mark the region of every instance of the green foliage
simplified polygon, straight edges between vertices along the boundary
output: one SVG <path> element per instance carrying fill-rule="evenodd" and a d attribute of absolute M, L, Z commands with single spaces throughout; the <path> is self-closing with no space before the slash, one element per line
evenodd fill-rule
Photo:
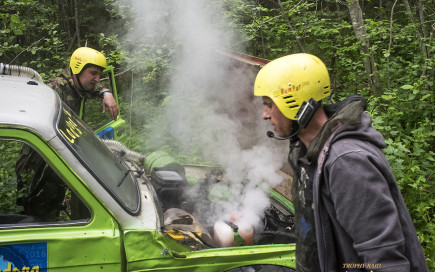
<path fill-rule="evenodd" d="M 433 92 L 426 88 L 423 80 L 419 80 L 412 85 L 405 84 L 398 88 L 387 91 L 381 97 L 375 98 L 371 101 L 372 115 L 376 116 L 373 120 L 375 127 L 384 135 L 387 145 L 384 151 L 394 172 L 399 186 L 417 230 L 419 238 L 426 254 L 429 265 L 433 266 L 435 261 L 432 257 L 435 248 L 435 221 L 433 215 L 435 211 L 435 190 L 434 185 L 435 163 L 435 149 L 434 115 L 435 109 Z"/>
<path fill-rule="evenodd" d="M 0 48 L 0 56 L 1 62 L 12 64 L 17 64 L 31 67 L 38 71 L 41 71 L 42 77 L 46 73 L 50 74 L 51 67 L 60 65 L 63 62 L 61 53 L 64 51 L 64 43 L 60 34 L 59 25 L 51 19 L 55 10 L 50 5 L 36 1 L 28 0 L 30 1 L 6 1 L 2 7 L 2 13 L 0 13 L 0 23 L 1 27 L 0 36 L 0 40 L 3 44 Z"/>
<path fill-rule="evenodd" d="M 235 31 L 235 36 L 240 38 L 231 49 L 266 59 L 273 59 L 284 55 L 303 51 L 317 55 L 324 61 L 329 69 L 336 101 L 357 92 L 369 99 L 370 111 L 375 126 L 384 135 L 387 145 L 384 151 L 390 163 L 414 222 L 431 270 L 435 270 L 435 224 L 433 215 L 435 211 L 434 180 L 434 80 L 435 76 L 434 65 L 435 44 L 429 33 L 433 20 L 428 17 L 420 24 L 418 6 L 410 6 L 410 13 L 400 0 L 391 14 L 394 1 L 360 1 L 363 10 L 364 22 L 370 44 L 368 56 L 373 58 L 377 71 L 372 71 L 378 79 L 377 86 L 382 92 L 373 97 L 363 60 L 367 55 L 360 52 L 361 43 L 356 38 L 345 1 L 311 1 L 281 0 L 282 9 L 278 1 L 258 0 L 221 0 L 229 23 L 228 27 Z M 128 122 L 128 148 L 144 153 L 162 149 L 186 162 L 201 163 L 202 155 L 195 151 L 188 158 L 181 155 L 183 151 L 171 135 L 171 126 L 164 121 L 164 103 L 183 103 L 183 99 L 193 99 L 174 96 L 168 97 L 172 64 L 177 58 L 182 46 L 162 28 L 161 36 L 167 38 L 161 41 L 156 37 L 144 35 L 122 35 L 131 28 L 134 11 L 114 0 L 81 0 L 79 15 L 81 46 L 87 42 L 88 46 L 102 50 L 115 70 L 122 116 Z M 5 0 L 0 2 L 0 62 L 29 66 L 39 71 L 46 80 L 56 75 L 64 68 L 71 53 L 78 45 L 76 33 L 73 1 L 59 0 L 31 0 L 21 1 Z M 95 129 L 110 119 L 107 114 L 101 115 L 101 101 L 88 101 L 85 120 Z M 433 3 L 429 0 L 420 0 L 426 16 L 433 14 Z M 159 10 L 153 15 L 165 18 L 173 16 L 173 10 Z M 3 183 L 0 197 L 7 197 L 7 186 Z M 186 146 L 194 148 L 196 138 L 192 137 Z"/>
<path fill-rule="evenodd" d="M 22 143 L 14 141 L 0 141 L 0 161 L 2 161 L 2 166 L 0 169 L 0 213 L 5 214 L 12 213 L 19 213 L 22 207 L 16 205 L 17 198 L 22 197 L 24 192 L 17 191 L 17 181 L 15 173 L 15 162 L 17 161 L 22 145 Z"/>

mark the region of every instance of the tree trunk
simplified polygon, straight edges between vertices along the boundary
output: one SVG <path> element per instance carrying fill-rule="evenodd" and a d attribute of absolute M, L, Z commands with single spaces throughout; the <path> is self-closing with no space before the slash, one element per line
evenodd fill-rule
<path fill-rule="evenodd" d="M 80 28 L 80 23 L 78 11 L 78 5 L 77 0 L 74 0 L 74 4 L 75 18 L 75 23 L 77 38 L 77 46 L 80 47 L 81 45 Z"/>
<path fill-rule="evenodd" d="M 417 3 L 418 5 L 419 17 L 421 25 L 423 37 L 427 37 L 426 27 L 425 27 L 424 10 L 423 5 L 421 1 L 422 0 L 418 0 Z"/>
<path fill-rule="evenodd" d="M 389 29 L 390 34 L 388 47 L 387 66 L 387 72 L 388 78 L 390 75 L 390 56 L 392 44 L 393 38 L 393 24 L 394 10 L 398 0 L 395 0 L 395 1 L 393 4 L 390 15 L 390 31 Z M 390 88 L 390 85 L 388 80 L 387 83 L 388 88 Z"/>
<path fill-rule="evenodd" d="M 358 0 L 351 0 L 348 5 L 349 12 L 356 38 L 361 42 L 360 49 L 363 56 L 363 62 L 367 76 L 368 81 L 371 91 L 373 95 L 378 96 L 381 94 L 378 89 L 378 82 L 377 71 L 373 55 L 370 52 L 370 45 L 369 41 L 366 36 L 366 30 L 365 25 L 363 19 L 362 11 L 360 6 Z"/>
<path fill-rule="evenodd" d="M 421 32 L 417 30 L 416 31 L 416 37 L 420 44 L 422 52 L 425 57 L 425 67 L 422 72 L 422 76 L 425 76 L 427 73 L 427 68 L 430 55 L 428 50 L 423 39 L 427 38 L 426 27 L 425 29 L 424 20 L 424 15 L 423 8 L 422 4 L 420 0 L 418 0 L 418 11 L 420 22 L 421 28 Z M 414 14 L 408 1 L 409 0 L 404 0 L 404 5 L 409 17 L 409 19 L 414 25 L 416 22 L 416 18 L 415 20 Z"/>
<path fill-rule="evenodd" d="M 259 31 L 261 39 L 261 47 L 263 57 L 265 54 L 266 56 L 266 51 L 265 46 L 264 37 L 262 28 L 260 28 Z M 256 4 L 256 7 L 260 6 L 260 4 L 258 0 L 257 0 L 255 4 Z M 261 17 L 261 13 L 258 9 L 257 14 L 260 18 Z"/>
<path fill-rule="evenodd" d="M 382 0 L 379 0 L 379 18 L 382 19 L 383 17 L 382 12 L 383 4 Z"/>

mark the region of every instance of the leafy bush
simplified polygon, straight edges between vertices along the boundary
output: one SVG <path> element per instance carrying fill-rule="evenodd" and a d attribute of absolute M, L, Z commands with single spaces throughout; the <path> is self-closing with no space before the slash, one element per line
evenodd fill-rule
<path fill-rule="evenodd" d="M 429 264 L 433 265 L 435 260 L 432 258 L 435 247 L 435 221 L 433 215 L 435 211 L 435 196 L 433 187 L 435 170 L 435 137 L 433 115 L 435 109 L 433 92 L 425 88 L 423 81 L 419 81 L 412 85 L 404 85 L 399 88 L 385 92 L 380 98 L 374 98 L 371 102 L 372 114 L 377 117 L 373 119 L 375 127 L 385 136 L 387 147 L 384 151 L 390 163 L 418 233 L 419 239 L 423 246 Z"/>
<path fill-rule="evenodd" d="M 15 163 L 17 160 L 21 149 L 23 145 L 21 142 L 11 141 L 0 141 L 0 161 L 2 161 L 0 172 L 0 213 L 5 214 L 11 214 L 18 213 L 21 211 L 18 207 L 22 207 L 15 204 L 18 198 L 23 197 L 23 192 L 17 191 L 17 180 L 15 172 Z"/>
<path fill-rule="evenodd" d="M 314 1 L 222 0 L 231 29 L 235 29 L 238 40 L 231 49 L 266 59 L 272 59 L 288 54 L 304 51 L 319 56 L 326 64 L 331 74 L 331 84 L 337 100 L 355 93 L 363 94 L 369 101 L 369 110 L 377 129 L 384 135 L 387 145 L 384 151 L 394 172 L 424 249 L 430 269 L 435 271 L 435 246 L 434 145 L 434 63 L 435 45 L 427 30 L 431 29 L 431 20 L 418 21 L 419 16 L 431 14 L 432 4 L 431 0 L 421 0 L 422 11 L 417 5 L 408 7 L 400 1 L 362 1 L 365 25 L 370 43 L 368 55 L 373 57 L 377 70 L 370 75 L 378 78 L 377 87 L 381 92 L 374 92 L 368 82 L 368 76 L 362 60 L 368 56 L 360 52 L 360 48 L 365 45 L 356 39 L 345 1 Z M 129 134 L 128 147 L 139 152 L 146 153 L 159 148 L 175 155 L 182 151 L 170 135 L 168 126 L 162 118 L 164 103 L 177 103 L 179 97 L 168 97 L 168 87 L 172 61 L 176 58 L 181 46 L 175 40 L 167 39 L 163 42 L 155 42 L 154 37 L 135 35 L 120 35 L 132 26 L 132 11 L 113 0 L 102 0 L 96 1 L 82 0 L 80 10 L 81 46 L 87 41 L 88 46 L 102 50 L 116 70 L 121 112 L 127 121 Z M 73 49 L 77 46 L 72 1 L 38 1 L 34 0 L 18 1 L 0 1 L 0 42 L 0 62 L 30 66 L 40 72 L 45 80 L 56 75 L 67 66 L 67 61 Z M 108 121 L 108 115 L 101 115 L 101 101 L 88 101 L 86 112 L 86 121 L 96 128 Z M 181 159 L 196 162 L 202 161 L 200 154 L 194 152 L 191 157 Z M 154 16 L 171 17 L 173 10 L 161 10 Z M 7 198 L 7 187 L 4 183 L 0 192 L 3 201 Z M 167 33 L 160 33 L 162 37 L 172 37 Z M 126 27 L 119 32 L 119 26 Z"/>

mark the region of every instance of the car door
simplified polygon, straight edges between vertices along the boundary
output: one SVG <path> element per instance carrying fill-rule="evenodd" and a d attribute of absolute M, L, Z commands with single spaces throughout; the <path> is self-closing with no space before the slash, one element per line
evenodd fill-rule
<path fill-rule="evenodd" d="M 92 192 L 71 169 L 65 161 L 42 139 L 30 130 L 6 127 L 0 127 L 0 264 L 0 271 L 101 271 L 123 271 L 120 233 L 118 224 L 111 214 Z"/>

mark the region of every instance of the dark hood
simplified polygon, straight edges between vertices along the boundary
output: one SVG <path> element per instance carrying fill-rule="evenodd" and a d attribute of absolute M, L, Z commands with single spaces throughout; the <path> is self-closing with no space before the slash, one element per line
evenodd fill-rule
<path fill-rule="evenodd" d="M 338 129 L 332 142 L 342 138 L 353 138 L 367 141 L 372 143 L 381 149 L 385 147 L 385 142 L 383 137 L 372 125 L 372 121 L 368 114 L 364 112 L 367 107 L 367 103 L 365 99 L 359 95 L 353 95 L 338 103 L 329 105 L 324 105 L 323 108 L 328 117 L 328 120 L 323 127 L 321 131 L 313 141 L 308 149 L 308 160 L 312 161 L 318 157 L 319 153 L 326 141 L 334 131 Z"/>

